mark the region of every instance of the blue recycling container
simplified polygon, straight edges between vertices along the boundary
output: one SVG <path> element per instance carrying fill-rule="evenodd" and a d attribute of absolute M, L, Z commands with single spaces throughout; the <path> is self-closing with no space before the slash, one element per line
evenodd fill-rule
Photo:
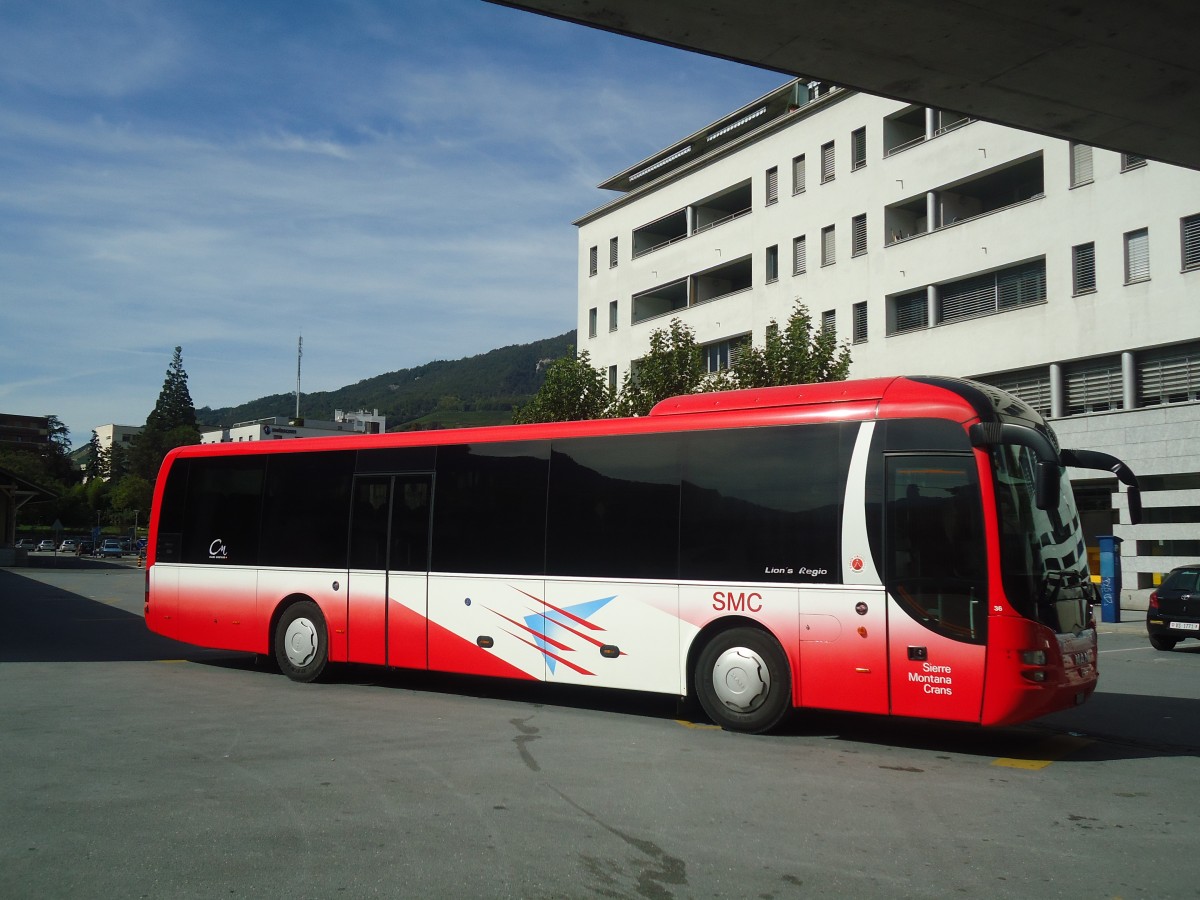
<path fill-rule="evenodd" d="M 1101 620 L 1106 623 L 1117 623 L 1121 621 L 1120 606 L 1122 587 L 1120 546 L 1122 539 L 1115 536 L 1099 536 L 1100 566 Z"/>

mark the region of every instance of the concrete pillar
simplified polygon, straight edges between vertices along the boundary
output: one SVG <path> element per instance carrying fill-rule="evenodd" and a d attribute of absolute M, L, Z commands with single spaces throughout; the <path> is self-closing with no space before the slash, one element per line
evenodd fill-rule
<path fill-rule="evenodd" d="M 929 191 L 926 195 L 926 208 L 927 232 L 932 232 L 939 226 L 937 204 L 938 206 L 938 194 L 934 191 Z"/>
<path fill-rule="evenodd" d="M 937 124 L 937 110 L 928 106 L 925 110 L 926 124 L 926 139 L 932 138 L 936 132 Z"/>
<path fill-rule="evenodd" d="M 1135 354 L 1129 350 L 1121 354 L 1122 384 L 1122 397 L 1123 409 L 1128 410 L 1135 409 L 1137 404 L 1136 391 L 1136 361 Z"/>
<path fill-rule="evenodd" d="M 1050 401 L 1051 406 L 1050 417 L 1055 419 L 1064 417 L 1065 407 L 1065 394 L 1062 365 L 1058 363 L 1051 363 L 1049 367 Z"/>
<path fill-rule="evenodd" d="M 930 284 L 927 289 L 927 320 L 930 327 L 938 324 L 938 286 Z"/>

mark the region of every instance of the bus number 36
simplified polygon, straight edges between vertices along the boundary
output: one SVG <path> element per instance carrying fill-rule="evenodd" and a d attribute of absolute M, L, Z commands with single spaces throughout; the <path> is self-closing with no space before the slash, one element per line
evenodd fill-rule
<path fill-rule="evenodd" d="M 760 612 L 762 608 L 762 597 L 760 593 L 754 592 L 747 594 L 743 592 L 736 594 L 732 592 L 716 591 L 713 595 L 713 608 L 717 611 L 746 611 L 756 613 Z"/>

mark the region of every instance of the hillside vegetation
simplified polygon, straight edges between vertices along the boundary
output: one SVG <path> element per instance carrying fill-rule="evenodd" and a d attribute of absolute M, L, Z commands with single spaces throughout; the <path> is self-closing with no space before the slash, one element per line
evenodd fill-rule
<path fill-rule="evenodd" d="M 301 394 L 301 415 L 309 419 L 331 420 L 335 411 L 377 410 L 387 417 L 389 431 L 511 423 L 513 406 L 528 402 L 542 385 L 548 363 L 574 351 L 577 333 L 573 330 L 561 335 L 528 344 L 509 346 L 471 357 L 452 361 L 437 360 L 415 368 L 385 373 L 336 390 Z M 295 415 L 295 394 L 270 395 L 237 406 L 218 408 L 197 408 L 197 420 L 201 426 L 227 425 L 266 417 Z"/>

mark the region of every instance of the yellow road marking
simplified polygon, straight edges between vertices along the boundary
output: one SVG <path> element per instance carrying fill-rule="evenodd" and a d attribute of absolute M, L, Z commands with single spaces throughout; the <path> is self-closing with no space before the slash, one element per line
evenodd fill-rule
<path fill-rule="evenodd" d="M 720 730 L 720 726 L 706 723 L 696 723 L 678 719 L 675 722 L 687 728 L 698 729 Z"/>
<path fill-rule="evenodd" d="M 1065 735 L 1051 737 L 1030 747 L 1028 756 L 996 758 L 991 765 L 1026 770 L 1040 770 L 1094 742 L 1090 739 Z"/>

